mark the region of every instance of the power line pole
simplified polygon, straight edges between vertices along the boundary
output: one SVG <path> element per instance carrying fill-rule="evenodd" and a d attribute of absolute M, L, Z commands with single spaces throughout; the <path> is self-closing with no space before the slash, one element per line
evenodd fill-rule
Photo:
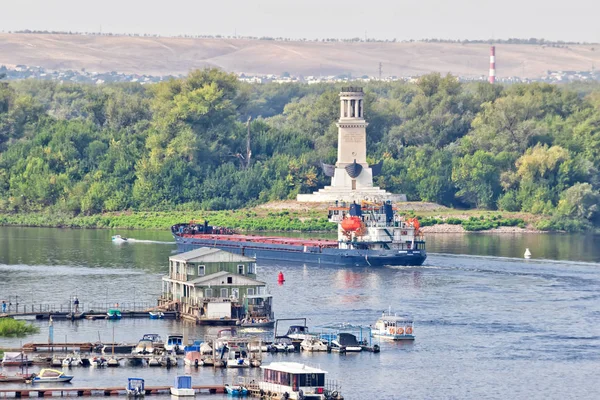
<path fill-rule="evenodd" d="M 379 74 L 379 80 L 382 80 L 383 67 L 382 62 L 379 62 L 378 72 Z"/>

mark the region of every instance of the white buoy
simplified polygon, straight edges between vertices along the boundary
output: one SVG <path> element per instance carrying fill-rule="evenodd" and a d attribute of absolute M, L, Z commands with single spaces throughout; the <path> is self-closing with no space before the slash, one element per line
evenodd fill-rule
<path fill-rule="evenodd" d="M 524 258 L 527 259 L 531 258 L 531 253 L 529 249 L 530 248 L 526 248 L 526 250 L 524 254 Z"/>

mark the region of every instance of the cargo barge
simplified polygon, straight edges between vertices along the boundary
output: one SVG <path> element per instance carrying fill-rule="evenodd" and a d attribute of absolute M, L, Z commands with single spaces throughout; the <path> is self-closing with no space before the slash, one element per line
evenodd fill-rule
<path fill-rule="evenodd" d="M 400 216 L 390 202 L 382 203 L 365 202 L 348 204 L 336 202 L 329 210 L 329 221 L 338 225 L 338 240 L 307 239 L 239 234 L 230 229 L 212 226 L 206 221 L 201 224 L 194 222 L 177 224 L 171 227 L 172 234 L 181 249 L 188 250 L 199 247 L 214 247 L 256 258 L 259 261 L 278 261 L 365 267 L 396 266 L 415 266 L 422 265 L 426 258 L 425 239 L 419 229 L 418 220 Z"/>

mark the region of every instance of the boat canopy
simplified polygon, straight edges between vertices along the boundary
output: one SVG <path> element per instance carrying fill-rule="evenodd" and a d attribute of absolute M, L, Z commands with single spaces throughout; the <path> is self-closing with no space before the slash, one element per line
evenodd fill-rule
<path fill-rule="evenodd" d="M 177 376 L 175 380 L 175 387 L 179 389 L 192 389 L 192 380 L 191 376 Z"/>

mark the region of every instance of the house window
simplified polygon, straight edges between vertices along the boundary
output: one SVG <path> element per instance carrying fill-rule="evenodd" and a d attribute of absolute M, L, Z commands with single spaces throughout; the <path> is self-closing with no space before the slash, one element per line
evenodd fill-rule
<path fill-rule="evenodd" d="M 250 263 L 248 266 L 248 274 L 256 274 L 256 264 L 254 263 Z"/>
<path fill-rule="evenodd" d="M 221 292 L 220 294 L 222 298 L 227 298 L 228 296 L 228 289 L 226 288 L 222 288 L 220 292 Z"/>
<path fill-rule="evenodd" d="M 263 286 L 259 287 L 257 287 L 257 292 L 260 296 L 261 295 L 265 294 L 265 287 Z"/>
<path fill-rule="evenodd" d="M 250 296 L 254 295 L 254 288 L 248 288 L 247 291 L 247 295 Z"/>
<path fill-rule="evenodd" d="M 187 268 L 187 273 L 188 275 L 192 275 L 194 274 L 194 270 L 193 265 L 188 265 Z"/>
<path fill-rule="evenodd" d="M 232 296 L 233 298 L 238 299 L 239 297 L 239 288 L 232 288 L 231 290 Z"/>
<path fill-rule="evenodd" d="M 213 290 L 209 288 L 210 289 L 205 289 L 204 294 L 205 292 L 205 297 L 209 298 L 213 296 Z"/>
<path fill-rule="evenodd" d="M 198 268 L 198 276 L 204 276 L 205 274 L 205 266 L 203 265 L 199 265 Z"/>
<path fill-rule="evenodd" d="M 244 265 L 238 265 L 238 274 L 243 275 L 244 273 Z"/>
<path fill-rule="evenodd" d="M 233 281 L 232 277 L 227 277 L 227 282 L 228 284 L 232 284 L 233 282 L 231 281 Z"/>

